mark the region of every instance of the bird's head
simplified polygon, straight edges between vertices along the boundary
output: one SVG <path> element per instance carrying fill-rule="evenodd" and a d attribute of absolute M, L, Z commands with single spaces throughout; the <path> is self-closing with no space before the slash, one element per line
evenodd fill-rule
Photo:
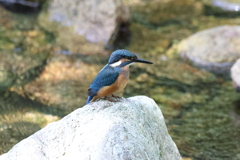
<path fill-rule="evenodd" d="M 128 66 L 134 63 L 142 63 L 153 64 L 153 63 L 143 59 L 137 57 L 136 55 L 129 51 L 122 49 L 118 50 L 117 50 L 113 52 L 112 53 L 109 59 L 108 64 L 113 67 L 119 67 L 117 66 L 121 67 Z"/>

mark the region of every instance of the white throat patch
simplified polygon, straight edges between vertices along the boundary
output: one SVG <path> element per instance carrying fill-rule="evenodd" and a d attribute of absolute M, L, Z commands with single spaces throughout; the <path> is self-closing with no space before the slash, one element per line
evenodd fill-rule
<path fill-rule="evenodd" d="M 112 64 L 109 65 L 112 67 L 116 67 L 120 65 L 121 65 L 122 61 L 120 60 Z"/>

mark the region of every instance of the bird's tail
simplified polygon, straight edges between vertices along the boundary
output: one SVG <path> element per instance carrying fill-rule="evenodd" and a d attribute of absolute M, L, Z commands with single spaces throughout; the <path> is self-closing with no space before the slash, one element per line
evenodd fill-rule
<path fill-rule="evenodd" d="M 88 98 L 86 104 L 87 104 L 92 100 L 94 96 L 88 96 Z"/>

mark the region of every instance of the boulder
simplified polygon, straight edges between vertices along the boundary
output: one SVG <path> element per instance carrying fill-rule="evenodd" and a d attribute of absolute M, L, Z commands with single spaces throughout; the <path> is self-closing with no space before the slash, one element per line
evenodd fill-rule
<path fill-rule="evenodd" d="M 92 0 L 73 0 L 69 1 L 63 0 L 52 0 L 49 4 L 48 9 L 39 16 L 39 24 L 43 27 L 49 32 L 53 32 L 56 37 L 57 44 L 73 53 L 94 53 L 103 51 L 105 46 L 113 41 L 118 31 L 120 24 L 128 22 L 130 16 L 128 8 L 124 5 L 121 0 L 102 0 L 98 1 Z"/>
<path fill-rule="evenodd" d="M 233 66 L 232 65 L 231 72 L 231 77 L 233 81 L 234 88 L 235 88 L 237 92 L 240 92 L 240 60 L 239 58 Z"/>
<path fill-rule="evenodd" d="M 226 26 L 221 26 L 208 29 L 198 32 L 183 40 L 178 44 L 177 51 L 182 57 L 187 58 L 193 62 L 197 66 L 206 70 L 211 71 L 217 73 L 229 73 L 231 67 L 238 58 L 240 58 L 240 26 L 236 26 L 224 25 Z"/>
<path fill-rule="evenodd" d="M 62 159 L 101 160 L 107 159 L 110 160 L 136 159 L 143 160 L 147 159 L 156 160 L 181 160 L 179 152 L 175 144 L 168 133 L 163 116 L 160 109 L 152 99 L 144 96 L 139 96 L 126 99 L 122 98 L 116 102 L 102 101 L 94 102 L 76 110 L 59 121 L 48 124 L 47 126 L 34 134 L 15 145 L 11 150 L 0 157 L 0 160 L 23 160 L 31 160 Z"/>

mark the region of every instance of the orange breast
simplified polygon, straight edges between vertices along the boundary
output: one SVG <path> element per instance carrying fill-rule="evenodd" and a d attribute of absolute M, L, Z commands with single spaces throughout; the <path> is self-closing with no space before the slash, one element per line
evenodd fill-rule
<path fill-rule="evenodd" d="M 100 89 L 98 93 L 92 100 L 93 101 L 94 101 L 99 98 L 103 97 L 108 96 L 119 90 L 120 90 L 124 89 L 127 84 L 129 77 L 129 67 L 127 66 L 122 68 L 122 72 L 120 72 L 120 74 L 116 81 L 112 85 L 108 86 L 106 86 Z"/>

